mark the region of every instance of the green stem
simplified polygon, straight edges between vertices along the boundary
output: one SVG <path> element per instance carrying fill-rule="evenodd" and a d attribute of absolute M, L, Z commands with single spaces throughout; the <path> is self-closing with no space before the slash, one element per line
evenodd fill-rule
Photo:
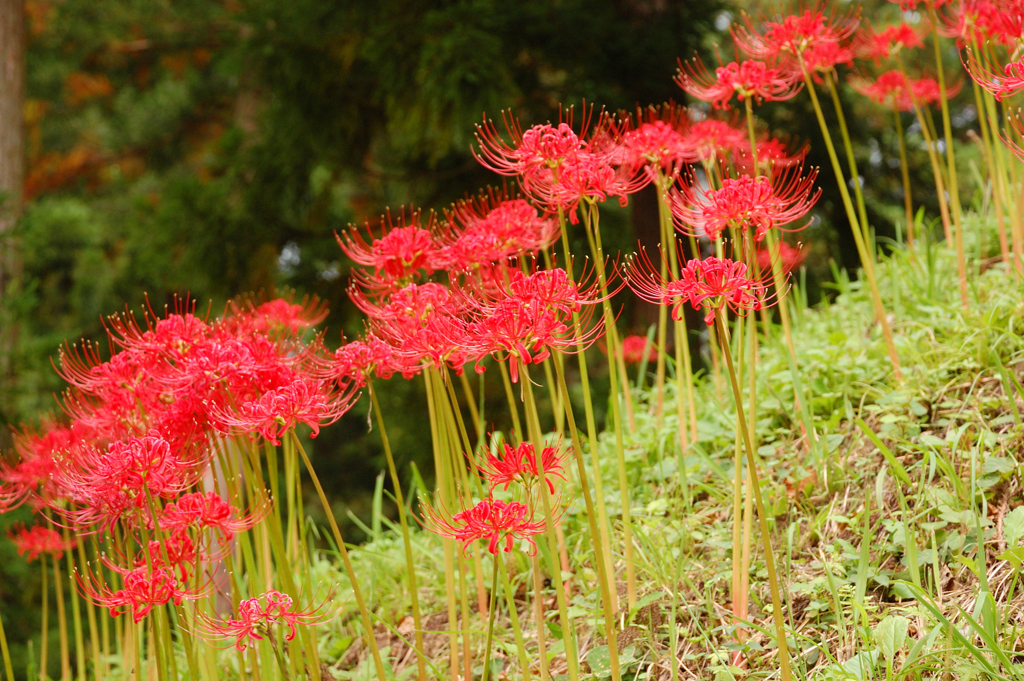
<path fill-rule="evenodd" d="M 41 576 L 41 592 L 42 606 L 41 629 L 40 651 L 39 674 L 40 681 L 46 681 L 47 677 L 48 655 L 48 633 L 49 629 L 48 620 L 49 609 L 48 596 L 48 572 L 46 566 L 46 553 L 40 554 Z"/>
<path fill-rule="evenodd" d="M 875 275 L 873 253 L 869 251 L 865 242 L 865 235 L 860 228 L 860 224 L 849 193 L 843 171 L 841 166 L 810 75 L 804 67 L 803 74 L 806 88 L 809 94 L 826 146 L 851 228 L 869 286 L 877 320 L 881 326 L 894 372 L 898 380 L 902 380 L 899 358 L 894 343 L 884 306 L 882 302 Z M 844 142 L 849 147 L 848 139 L 844 137 Z M 852 146 L 848 153 L 852 154 Z"/>
<path fill-rule="evenodd" d="M 557 376 L 564 401 L 567 406 L 566 415 L 571 437 L 573 455 L 576 462 L 592 540 L 594 544 L 594 560 L 599 582 L 612 670 L 613 681 L 619 681 L 619 665 L 617 643 L 617 637 L 615 631 L 615 610 L 610 591 L 611 580 L 605 572 L 606 566 L 601 559 L 604 554 L 602 543 L 604 539 L 597 526 L 599 520 L 596 516 L 582 455 L 580 439 L 571 405 L 568 399 L 568 389 L 561 363 L 556 363 Z M 600 468 L 596 469 L 596 475 L 600 476 Z"/>
<path fill-rule="evenodd" d="M 493 570 L 488 623 L 486 638 L 484 665 L 482 676 L 482 681 L 488 681 L 490 669 L 490 661 L 493 637 L 493 633 L 496 607 L 495 602 L 497 594 L 498 580 L 498 573 L 497 562 L 501 556 L 495 555 L 495 565 Z"/>
<path fill-rule="evenodd" d="M 573 622 L 568 616 L 567 596 L 559 562 L 559 553 L 551 498 L 547 484 L 543 482 L 543 472 L 541 472 L 542 482 L 539 486 L 542 508 L 546 522 L 546 536 L 548 544 L 552 580 L 555 588 L 561 626 L 562 626 L 570 681 L 576 681 L 579 677 L 579 664 L 575 630 Z M 524 409 L 527 420 L 527 425 L 534 448 L 536 461 L 539 469 L 543 468 L 542 453 L 544 444 L 537 416 L 537 412 L 527 365 L 523 364 L 520 368 L 521 380 L 524 387 Z"/>
<path fill-rule="evenodd" d="M 290 433 L 303 460 L 305 466 L 316 489 L 321 503 L 327 516 L 332 532 L 345 566 L 346 572 L 349 578 L 361 617 L 369 648 L 373 657 L 379 681 L 387 681 L 385 669 L 375 637 L 369 612 L 365 602 L 344 541 L 332 510 L 318 477 L 304 448 L 293 429 Z"/>
<path fill-rule="evenodd" d="M 722 318 L 724 314 L 721 310 L 714 316 L 728 373 L 737 411 L 737 416 L 745 447 L 747 458 L 747 465 L 762 537 L 765 554 L 765 563 L 768 574 L 773 610 L 773 617 L 776 627 L 779 650 L 780 675 L 781 681 L 791 681 L 791 674 L 783 611 L 777 574 L 774 563 L 769 527 L 758 478 L 756 457 L 747 428 L 744 412 L 743 401 L 732 358 L 727 327 Z"/>
<path fill-rule="evenodd" d="M 615 440 L 623 529 L 624 558 L 626 563 L 627 601 L 629 609 L 634 610 L 636 603 L 636 587 L 629 488 L 625 461 L 623 432 L 618 398 L 619 394 L 617 376 L 613 365 L 609 367 L 610 399 Z M 583 210 L 585 228 L 592 239 L 593 252 L 600 288 L 604 299 L 602 304 L 606 336 L 609 340 L 609 353 L 618 352 L 617 344 L 613 347 L 615 340 L 615 322 L 608 294 L 605 264 L 596 207 L 592 205 L 591 210 Z"/>
<path fill-rule="evenodd" d="M 420 681 L 426 681 L 426 663 L 424 655 L 424 643 L 414 558 L 403 493 L 378 400 L 372 381 L 368 381 L 367 386 L 378 425 L 389 471 L 392 480 L 398 511 L 404 546 L 411 601 L 419 676 Z"/>

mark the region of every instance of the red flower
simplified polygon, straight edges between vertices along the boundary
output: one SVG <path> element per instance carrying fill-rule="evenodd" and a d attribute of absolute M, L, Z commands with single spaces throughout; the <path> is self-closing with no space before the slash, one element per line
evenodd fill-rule
<path fill-rule="evenodd" d="M 211 528 L 217 530 L 223 541 L 228 541 L 237 533 L 250 529 L 270 512 L 270 504 L 261 505 L 247 516 L 238 517 L 235 508 L 222 499 L 217 493 L 211 491 L 206 493 L 198 492 L 189 493 L 168 504 L 163 510 L 160 520 L 160 529 L 172 532 L 192 528 Z"/>
<path fill-rule="evenodd" d="M 865 26 L 854 42 L 854 51 L 859 58 L 873 60 L 877 64 L 883 59 L 893 57 L 903 48 L 915 49 L 924 47 L 923 42 L 918 30 L 906 22 L 885 27 L 881 32 L 877 32 L 869 25 Z"/>
<path fill-rule="evenodd" d="M 681 229 L 685 232 L 717 239 L 729 227 L 745 231 L 759 243 L 769 229 L 786 225 L 803 217 L 820 197 L 820 190 L 813 190 L 817 173 L 814 169 L 805 177 L 800 176 L 801 167 L 782 168 L 772 179 L 762 176 L 752 177 L 746 174 L 735 179 L 723 179 L 721 189 L 708 189 L 684 183 L 679 190 L 672 193 L 672 214 L 684 225 Z"/>
<path fill-rule="evenodd" d="M 238 609 L 238 619 L 219 620 L 211 618 L 203 612 L 197 611 L 196 627 L 198 635 L 209 642 L 234 639 L 236 650 L 243 651 L 254 641 L 263 640 L 264 636 L 271 632 L 274 626 L 281 624 L 289 628 L 284 640 L 289 641 L 294 639 L 299 625 L 307 626 L 323 623 L 333 618 L 338 612 L 329 614 L 321 612 L 329 598 L 315 608 L 305 611 L 295 610 L 291 596 L 272 590 L 253 598 L 241 600 Z"/>
<path fill-rule="evenodd" d="M 858 20 L 854 11 L 842 16 L 832 15 L 826 16 L 821 9 L 821 4 L 817 0 L 801 13 L 784 16 L 779 20 L 762 20 L 760 32 L 750 17 L 745 15 L 745 26 L 733 26 L 733 36 L 739 48 L 752 58 L 775 63 L 783 71 L 801 74 L 805 65 L 808 72 L 829 68 L 837 63 L 850 61 L 852 53 L 840 46 L 857 28 Z"/>
<path fill-rule="evenodd" d="M 65 512 L 81 527 L 99 523 L 101 530 L 110 530 L 117 521 L 126 516 L 131 521 L 137 523 L 150 519 L 149 503 L 157 498 L 172 498 L 195 483 L 199 470 L 199 462 L 181 457 L 173 450 L 168 442 L 158 435 L 149 435 L 142 437 L 130 436 L 126 439 L 110 443 L 105 451 L 95 447 L 82 447 L 72 455 L 65 456 L 60 463 L 61 474 L 79 506 Z"/>
<path fill-rule="evenodd" d="M 1024 13 L 1019 5 L 1013 2 L 994 2 L 990 0 L 962 0 L 956 3 L 950 3 L 948 11 L 938 15 L 940 21 L 935 31 L 944 37 L 955 38 L 958 47 L 973 45 L 984 45 L 988 42 L 995 42 L 1008 47 L 1013 47 L 1024 35 Z"/>
<path fill-rule="evenodd" d="M 458 202 L 447 215 L 447 231 L 442 233 L 445 256 L 451 267 L 457 269 L 470 269 L 481 265 L 503 261 L 509 258 L 535 254 L 540 250 L 549 247 L 558 239 L 560 230 L 557 221 L 548 216 L 539 214 L 536 208 L 523 199 L 504 199 L 501 194 L 492 193 L 488 196 L 482 196 Z"/>
<path fill-rule="evenodd" d="M 465 310 L 457 304 L 446 287 L 435 283 L 408 285 L 385 299 L 374 302 L 354 287 L 348 292 L 354 303 L 369 316 L 371 332 L 392 348 L 391 368 L 402 373 L 405 378 L 410 378 L 418 373 L 426 366 L 442 367 L 446 364 L 459 371 L 469 359 L 470 351 L 466 336 L 466 322 L 462 316 Z"/>
<path fill-rule="evenodd" d="M 782 267 L 782 271 L 787 274 L 802 263 L 806 257 L 806 253 L 802 247 L 793 247 L 783 241 L 779 241 L 778 246 L 779 250 L 778 257 Z M 758 249 L 758 268 L 762 271 L 767 271 L 771 269 L 773 265 L 772 260 L 772 254 L 766 249 Z"/>
<path fill-rule="evenodd" d="M 648 338 L 644 336 L 631 335 L 623 338 L 621 345 L 621 353 L 625 362 L 631 364 L 640 364 L 644 358 L 646 349 L 646 357 L 648 361 L 656 361 L 658 356 L 658 351 L 653 343 L 648 344 Z"/>
<path fill-rule="evenodd" d="M 625 165 L 614 165 L 617 143 L 608 137 L 613 127 L 611 119 L 603 113 L 599 115 L 592 137 L 597 143 L 588 142 L 585 135 L 590 122 L 588 113 L 578 134 L 572 129 L 571 110 L 564 121 L 555 126 L 548 124 L 534 126 L 524 132 L 513 118 L 505 117 L 504 124 L 511 143 L 505 141 L 490 121 L 486 120 L 478 129 L 477 137 L 480 149 L 472 152 L 481 164 L 499 174 L 518 177 L 524 192 L 542 207 L 552 213 L 561 211 L 569 216 L 571 222 L 577 222 L 576 209 L 581 201 L 603 201 L 612 196 L 618 197 L 622 205 L 626 204 L 628 195 L 641 189 L 650 179 L 646 173 Z"/>
<path fill-rule="evenodd" d="M 765 304 L 765 287 L 761 281 L 750 277 L 745 264 L 715 257 L 688 261 L 681 270 L 679 279 L 667 281 L 661 277 L 660 268 L 654 266 L 644 252 L 628 262 L 626 269 L 627 284 L 640 298 L 656 304 L 672 306 L 673 319 L 682 319 L 684 303 L 689 302 L 696 311 L 706 305 L 705 323 L 712 325 L 718 311 L 725 306 L 741 315 L 751 310 L 760 310 Z"/>
<path fill-rule="evenodd" d="M 368 376 L 374 374 L 385 379 L 390 378 L 394 370 L 392 363 L 393 348 L 370 333 L 364 340 L 357 340 L 345 344 L 335 352 L 329 373 L 339 381 L 347 381 L 360 388 L 365 386 Z"/>
<path fill-rule="evenodd" d="M 913 98 L 905 76 L 901 71 L 891 70 L 880 75 L 873 82 L 862 78 L 850 78 L 849 83 L 854 90 L 880 104 L 893 108 L 897 108 L 901 110 L 909 110 L 913 108 Z"/>
<path fill-rule="evenodd" d="M 617 141 L 612 159 L 614 163 L 637 168 L 648 166 L 657 166 L 668 176 L 674 175 L 680 164 L 699 161 L 687 139 L 686 133 L 692 123 L 687 108 L 670 103 L 658 107 L 651 106 L 637 111 L 635 128 L 631 118 L 622 119 L 612 138 Z"/>
<path fill-rule="evenodd" d="M 52 529 L 37 525 L 29 529 L 16 526 L 11 528 L 8 532 L 9 539 L 15 544 L 18 554 L 23 556 L 27 553 L 27 561 L 33 561 L 42 554 L 49 554 L 55 558 L 60 558 L 65 550 L 69 550 L 75 546 L 75 541 L 65 541 L 60 533 Z"/>
<path fill-rule="evenodd" d="M 536 555 L 536 544 L 532 537 L 545 531 L 546 525 L 544 521 L 534 522 L 528 507 L 521 503 L 489 499 L 484 499 L 472 508 L 455 514 L 449 523 L 428 505 L 424 503 L 424 526 L 430 531 L 443 537 L 454 539 L 462 544 L 464 554 L 470 543 L 476 540 L 488 540 L 488 552 L 496 555 L 502 542 L 506 553 L 511 552 L 515 539 L 526 540 L 530 547 L 529 555 Z"/>
<path fill-rule="evenodd" d="M 1009 63 L 1002 67 L 988 63 L 984 63 L 973 51 L 969 51 L 969 57 L 963 61 L 965 67 L 974 81 L 994 96 L 998 101 L 1024 90 L 1024 58 Z"/>
<path fill-rule="evenodd" d="M 512 381 L 517 383 L 520 364 L 538 363 L 549 357 L 552 347 L 567 352 L 589 345 L 603 329 L 598 327 L 577 336 L 573 313 L 582 312 L 580 326 L 585 325 L 596 304 L 602 302 L 594 286 L 582 289 L 570 280 L 565 270 L 557 268 L 526 274 L 516 270 L 507 285 L 496 292 L 493 298 L 477 297 L 474 291 L 460 291 L 470 309 L 471 321 L 467 328 L 467 343 L 472 345 L 472 354 L 479 358 L 488 354 L 503 353 L 507 355 Z"/>
<path fill-rule="evenodd" d="M 303 300 L 301 304 L 296 304 L 287 299 L 281 298 L 265 302 L 258 305 L 246 300 L 231 302 L 231 309 L 234 314 L 226 320 L 228 324 L 236 323 L 248 333 L 282 333 L 287 336 L 294 335 L 303 330 L 319 324 L 327 317 L 328 307 L 315 297 L 310 297 Z"/>
<path fill-rule="evenodd" d="M 694 158 L 708 165 L 712 165 L 718 160 L 727 158 L 736 151 L 742 151 L 749 148 L 749 142 L 746 131 L 735 127 L 721 120 L 708 119 L 697 122 L 690 126 L 685 136 L 686 144 L 692 151 Z"/>
<path fill-rule="evenodd" d="M 235 434 L 257 433 L 274 445 L 280 445 L 280 438 L 301 423 L 312 428 L 311 438 L 319 435 L 320 425 L 328 425 L 338 420 L 355 403 L 356 391 L 349 389 L 338 390 L 331 382 L 297 375 L 291 381 L 268 390 L 252 400 L 240 403 L 236 411 L 223 413 L 220 417 L 220 422 Z"/>
<path fill-rule="evenodd" d="M 205 590 L 188 590 L 179 580 L 173 568 L 155 564 L 151 566 L 142 565 L 129 569 L 117 567 L 108 561 L 103 561 L 111 570 L 121 575 L 124 587 L 115 591 L 105 584 L 96 587 L 91 574 L 88 583 L 78 576 L 80 590 L 86 598 L 98 606 L 108 608 L 112 616 L 119 616 L 126 609 L 131 611 L 133 622 L 141 622 L 155 607 L 172 602 L 176 605 L 180 605 L 184 599 L 193 600 L 205 596 Z"/>
<path fill-rule="evenodd" d="M 755 168 L 750 153 L 739 154 L 735 160 L 738 171 L 742 174 L 753 175 L 758 175 L 771 169 L 780 169 L 800 165 L 808 153 L 809 147 L 808 143 L 798 146 L 764 135 L 757 142 L 757 167 Z"/>
<path fill-rule="evenodd" d="M 359 229 L 353 225 L 346 231 L 336 237 L 340 247 L 355 262 L 366 267 L 373 267 L 375 281 L 384 287 L 400 287 L 418 277 L 421 270 L 428 274 L 445 267 L 440 247 L 435 241 L 432 233 L 435 228 L 433 214 L 428 215 L 426 229 L 420 225 L 422 214 L 418 211 L 412 211 L 407 220 L 404 211 L 393 221 L 390 212 L 381 217 L 380 236 L 375 238 L 368 222 L 365 229 L 370 240 L 365 239 Z"/>
<path fill-rule="evenodd" d="M 679 87 L 695 98 L 712 103 L 715 108 L 729 108 L 729 102 L 735 94 L 742 101 L 750 97 L 757 101 L 785 101 L 795 96 L 802 87 L 795 74 L 783 72 L 760 61 L 748 60 L 741 63 L 733 62 L 716 68 L 714 78 L 710 75 L 699 57 L 685 63 L 681 62 L 675 81 Z"/>
<path fill-rule="evenodd" d="M 560 455 L 558 447 L 544 447 L 541 454 L 542 474 L 538 464 L 534 446 L 530 443 L 524 442 L 514 448 L 503 443 L 503 454 L 499 457 L 489 452 L 486 461 L 480 467 L 488 482 L 490 491 L 501 484 L 506 491 L 511 483 L 518 482 L 528 489 L 537 481 L 543 479 L 552 494 L 556 491 L 551 477 L 565 480 L 563 469 L 564 455 Z"/>

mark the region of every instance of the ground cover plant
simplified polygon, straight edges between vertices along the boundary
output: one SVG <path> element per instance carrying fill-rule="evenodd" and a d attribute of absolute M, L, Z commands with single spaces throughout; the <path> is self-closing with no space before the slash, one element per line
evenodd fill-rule
<path fill-rule="evenodd" d="M 68 386 L 57 415 L 20 432 L 0 471 L 2 509 L 30 506 L 36 520 L 9 537 L 41 573 L 42 633 L 25 675 L 45 681 L 54 662 L 62 679 L 479 679 L 767 678 L 1014 678 L 1021 677 L 1018 580 L 1024 561 L 1020 466 L 1024 361 L 1024 180 L 1024 124 L 1007 106 L 1024 86 L 1016 47 L 1024 35 L 1024 13 L 1010 3 L 934 2 L 890 8 L 904 23 L 869 26 L 854 7 L 799 6 L 738 20 L 732 34 L 743 59 L 710 69 L 698 60 L 680 61 L 677 83 L 705 109 L 669 104 L 614 114 L 585 105 L 560 111 L 556 122 L 528 126 L 510 113 L 482 121 L 473 151 L 480 163 L 508 180 L 437 213 L 407 207 L 337 234 L 338 246 L 354 263 L 349 297 L 366 316 L 365 333 L 331 352 L 316 330 L 326 311 L 317 300 L 238 298 L 217 317 L 193 305 L 108 319 L 110 348 L 67 344 L 55 365 Z M 817 170 L 803 165 L 806 146 L 774 137 L 755 117 L 755 106 L 810 98 L 861 260 L 860 277 L 835 269 L 832 301 L 808 308 L 799 239 L 820 196 Z M 348 412 L 363 392 L 386 456 L 366 545 L 348 548 L 303 442 Z M 902 231 L 879 255 L 839 95 L 840 77 L 893 115 L 904 198 Z M 431 426 L 421 442 L 433 452 L 433 477 L 397 468 L 387 431 L 402 416 L 382 411 L 375 387 L 387 379 L 419 382 Z M 661 248 L 611 255 L 602 246 L 601 209 L 651 185 L 658 195 Z M 965 85 L 975 96 L 978 195 L 961 197 L 948 97 Z M 617 323 L 617 295 L 626 290 L 660 307 L 658 320 L 645 335 L 626 335 Z M 905 158 L 910 143 L 926 146 L 935 186 L 912 187 Z M 512 429 L 495 431 L 483 398 L 488 381 L 501 385 Z M 607 405 L 596 404 L 589 373 L 606 361 L 611 390 Z M 303 483 L 310 484 L 329 522 L 323 529 L 308 521 Z M 933 221 L 914 202 L 922 191 L 936 195 L 941 211 Z M 957 47 L 970 83 L 948 69 L 942 51 Z M 15 671 L 0 627 L 0 650 L 8 680 Z M 385 493 L 394 497 L 397 522 L 382 513 Z M 585 250 L 571 252 L 573 230 L 583 230 Z M 50 613 L 58 619 L 59 638 L 48 640 Z"/>

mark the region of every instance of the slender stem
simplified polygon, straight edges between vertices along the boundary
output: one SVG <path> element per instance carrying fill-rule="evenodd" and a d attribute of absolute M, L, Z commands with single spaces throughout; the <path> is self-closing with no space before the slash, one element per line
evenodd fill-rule
<path fill-rule="evenodd" d="M 953 218 L 958 271 L 962 305 L 966 309 L 969 305 L 963 235 L 962 213 L 959 192 L 954 143 L 947 95 L 945 85 L 945 77 L 938 32 L 932 32 L 933 42 L 945 142 L 950 200 Z M 929 11 L 932 26 L 939 26 L 933 3 L 926 3 Z"/>
<path fill-rule="evenodd" d="M 60 641 L 61 671 L 62 681 L 69 681 L 71 677 L 69 644 L 66 619 L 66 615 L 63 591 L 63 581 L 60 577 L 59 561 L 54 556 L 53 563 L 54 589 L 58 618 Z"/>
<path fill-rule="evenodd" d="M 547 484 L 538 484 L 543 513 L 546 521 L 546 536 L 549 550 L 550 568 L 557 601 L 570 680 L 575 681 L 579 678 L 579 664 L 574 623 L 568 615 L 567 594 L 561 572 L 551 496 Z M 543 440 L 537 417 L 537 412 L 527 365 L 524 364 L 520 369 L 524 398 L 524 408 L 527 420 L 527 425 L 534 448 L 536 461 L 539 469 L 543 469 Z"/>
<path fill-rule="evenodd" d="M 533 576 L 534 598 L 534 613 L 537 631 L 538 657 L 540 665 L 541 681 L 548 681 L 549 673 L 546 647 L 545 618 L 545 612 L 543 598 L 543 581 L 541 576 L 539 559 L 536 554 L 531 557 L 531 563 Z M 600 556 L 596 556 L 599 561 Z"/>
<path fill-rule="evenodd" d="M 594 475 L 594 484 L 599 525 L 598 532 L 604 555 L 604 573 L 609 582 L 608 586 L 612 612 L 618 612 L 618 595 L 614 583 L 615 571 L 611 553 L 610 524 L 606 506 L 599 449 L 599 441 L 593 404 L 593 397 L 589 380 L 589 371 L 586 359 L 586 347 L 582 340 L 583 331 L 578 312 L 573 312 L 573 318 L 581 389 L 584 397 L 584 407 L 588 438 Z M 576 282 L 569 260 L 567 226 L 563 215 L 559 210 L 559 221 L 563 246 L 566 250 L 566 272 L 571 281 Z M 566 416 L 572 418 L 572 407 L 568 391 L 562 391 L 564 409 Z M 564 372 L 563 362 L 556 367 L 556 372 Z"/>
<path fill-rule="evenodd" d="M 496 607 L 495 606 L 495 600 L 497 595 L 498 579 L 498 569 L 496 564 L 493 570 L 488 623 L 486 638 L 484 665 L 482 676 L 482 681 L 488 681 L 490 669 L 490 661 L 493 637 L 493 633 Z M 501 558 L 496 555 L 495 558 L 495 564 Z"/>
<path fill-rule="evenodd" d="M 46 553 L 40 554 L 41 576 L 41 592 L 42 606 L 41 629 L 39 675 L 40 681 L 46 681 L 47 677 L 48 655 L 48 634 L 49 630 L 48 619 L 49 610 L 48 595 L 48 572 L 46 566 Z"/>
<path fill-rule="evenodd" d="M 757 471 L 756 456 L 748 432 L 744 413 L 743 400 L 732 359 L 728 338 L 728 330 L 723 318 L 724 313 L 720 312 L 714 316 L 729 376 L 737 411 L 737 415 L 747 455 L 747 465 L 762 537 L 765 556 L 765 564 L 768 575 L 773 608 L 773 616 L 777 632 L 777 642 L 779 649 L 780 676 L 782 681 L 791 681 L 791 671 L 779 583 L 775 567 L 767 515 L 762 498 Z"/>
<path fill-rule="evenodd" d="M 318 477 L 305 450 L 294 431 L 289 432 L 294 441 L 317 492 L 328 519 L 334 538 L 346 569 L 362 620 L 367 640 L 374 662 L 379 681 L 387 681 L 385 669 L 375 637 L 371 619 L 344 541 L 332 510 Z"/>
<path fill-rule="evenodd" d="M 567 406 L 566 415 L 571 437 L 573 455 L 576 462 L 592 540 L 594 545 L 595 566 L 597 570 L 611 663 L 613 681 L 619 681 L 619 666 L 617 642 L 615 631 L 615 609 L 611 594 L 611 581 L 605 573 L 606 567 L 601 558 L 604 552 L 601 544 L 605 539 L 596 527 L 598 521 L 594 512 L 594 505 L 590 491 L 581 450 L 581 443 L 574 416 L 568 398 L 568 390 L 561 364 L 556 363 L 559 385 L 565 402 Z M 600 467 L 595 474 L 600 476 Z"/>
<path fill-rule="evenodd" d="M 493 568 L 498 571 L 509 610 L 509 615 L 517 648 L 517 654 L 522 672 L 523 681 L 531 681 L 530 662 L 526 652 L 525 643 L 516 607 L 514 595 L 504 562 L 499 554 L 495 555 Z"/>
<path fill-rule="evenodd" d="M 12 664 L 7 640 L 2 618 L 0 616 L 0 652 L 2 652 L 6 681 L 14 681 L 14 677 Z"/>
<path fill-rule="evenodd" d="M 623 542 L 627 584 L 627 601 L 629 609 L 634 610 L 636 603 L 636 587 L 629 486 L 625 462 L 623 430 L 619 408 L 617 378 L 614 368 L 610 367 L 609 375 L 610 385 L 612 418 L 616 450 L 623 529 Z M 606 337 L 610 339 L 608 352 L 612 353 L 612 343 L 615 339 L 615 327 L 614 318 L 607 292 L 604 256 L 602 247 L 596 207 L 591 206 L 593 212 L 584 210 L 584 225 L 593 241 L 595 265 L 603 298 L 603 308 Z M 614 350 L 618 354 L 618 346 L 616 342 Z"/>
<path fill-rule="evenodd" d="M 403 539 L 413 619 L 419 680 L 426 681 L 426 663 L 424 655 L 423 631 L 420 612 L 415 564 L 404 498 L 400 481 L 390 445 L 378 399 L 372 381 L 368 381 L 367 386 L 378 425 L 389 471 L 393 485 Z"/>
<path fill-rule="evenodd" d="M 805 82 L 829 155 L 847 215 L 872 296 L 876 318 L 881 326 L 888 350 L 894 373 L 898 380 L 903 380 L 899 359 L 875 276 L 873 252 L 869 251 L 866 242 L 866 236 L 861 230 L 859 221 L 850 196 L 839 160 L 812 81 L 805 68 L 803 72 Z M 844 142 L 849 146 L 848 141 L 845 137 Z"/>
<path fill-rule="evenodd" d="M 915 241 L 913 204 L 912 191 L 910 181 L 905 138 L 899 108 L 894 106 L 893 111 L 897 132 L 900 156 L 901 171 L 904 193 L 904 202 L 906 217 L 906 228 L 908 249 L 913 250 Z"/>

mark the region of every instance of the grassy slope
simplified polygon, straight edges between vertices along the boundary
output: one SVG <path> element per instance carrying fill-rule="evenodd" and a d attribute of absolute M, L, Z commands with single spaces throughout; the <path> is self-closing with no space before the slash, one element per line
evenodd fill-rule
<path fill-rule="evenodd" d="M 795 334 L 801 373 L 812 403 L 821 450 L 809 453 L 796 424 L 788 362 L 777 341 L 762 349 L 758 366 L 758 428 L 765 502 L 775 515 L 772 541 L 786 586 L 798 677 L 883 678 L 891 656 L 893 675 L 929 676 L 948 668 L 955 678 L 970 678 L 990 666 L 1009 678 L 1020 616 L 1017 575 L 1011 563 L 997 557 L 1024 534 L 1024 507 L 1019 512 L 1023 395 L 1003 383 L 996 356 L 1011 374 L 1024 371 L 1024 289 L 1001 264 L 974 266 L 971 310 L 959 308 L 953 256 L 941 245 L 881 260 L 879 273 L 904 368 L 904 382 L 894 380 L 865 290 L 840 275 L 833 303 L 797 314 Z M 729 616 L 730 604 L 734 415 L 731 399 L 708 379 L 699 385 L 699 441 L 686 457 L 686 485 L 679 474 L 674 422 L 659 430 L 645 406 L 638 408 L 637 431 L 628 437 L 640 607 L 623 620 L 619 640 L 637 662 L 628 665 L 629 677 L 670 679 L 669 632 L 675 591 L 681 678 L 777 675 L 774 644 L 757 630 L 771 631 L 766 574 L 755 527 L 750 610 L 753 621 L 745 671 L 729 665 L 735 650 Z M 381 619 L 411 639 L 401 539 L 386 530 L 352 554 Z M 580 502 L 569 509 L 566 531 L 582 660 L 604 642 L 592 624 L 598 608 L 586 522 Z M 447 630 L 440 542 L 420 531 L 415 536 L 421 594 L 428 629 Z M 368 678 L 364 649 L 354 640 L 356 617 L 337 619 L 324 651 L 338 677 Z M 536 648 L 529 558 L 517 554 L 508 558 L 519 587 L 519 616 L 525 623 L 528 649 Z M 398 636 L 381 625 L 378 632 L 399 678 L 416 678 L 414 657 Z M 606 432 L 600 442 L 609 512 L 618 509 L 613 440 Z M 506 611 L 499 612 L 496 647 L 512 677 L 520 677 Z M 426 647 L 441 678 L 447 677 L 447 635 L 429 634 Z M 892 453 L 888 459 L 855 422 L 860 416 Z M 545 594 L 549 622 L 558 622 L 553 593 Z M 474 636 L 476 665 L 482 664 L 483 635 Z M 597 650 L 586 676 L 602 677 Z M 617 545 L 620 589 L 624 595 L 621 537 Z M 913 599 L 913 581 L 928 594 L 927 603 Z M 565 672 L 564 658 L 552 661 L 552 674 Z M 469 628 L 481 632 L 486 625 L 474 614 Z M 675 413 L 671 392 L 665 413 Z M 951 634 L 948 617 L 963 634 Z M 974 615 L 976 630 L 961 608 Z M 977 545 L 983 535 L 984 561 Z"/>

